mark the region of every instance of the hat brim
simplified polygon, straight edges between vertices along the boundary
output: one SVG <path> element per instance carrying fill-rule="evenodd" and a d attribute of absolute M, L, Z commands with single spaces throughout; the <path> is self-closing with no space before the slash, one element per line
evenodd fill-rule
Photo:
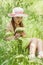
<path fill-rule="evenodd" d="M 7 15 L 10 17 L 27 17 L 29 15 L 25 14 L 16 14 L 12 13 Z"/>

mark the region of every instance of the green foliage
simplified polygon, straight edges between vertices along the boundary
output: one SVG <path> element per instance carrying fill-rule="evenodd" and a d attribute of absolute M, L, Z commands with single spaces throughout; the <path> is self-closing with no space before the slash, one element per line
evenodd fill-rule
<path fill-rule="evenodd" d="M 13 8 L 15 7 L 19 7 L 17 6 L 22 7 L 23 7 L 25 11 L 26 14 L 27 12 L 28 16 L 27 18 L 24 18 L 23 22 L 25 27 L 25 31 L 27 35 L 27 38 L 35 37 L 40 38 L 43 40 L 43 0 L 0 0 L 0 65 L 21 65 L 19 64 L 24 65 L 43 65 L 43 59 L 39 59 L 37 58 L 33 60 L 29 60 L 28 55 L 28 51 L 29 50 L 25 49 L 27 43 L 27 39 L 23 39 L 23 38 L 16 40 L 7 41 L 3 40 L 5 39 L 5 34 L 6 36 L 5 32 L 6 24 L 12 19 L 8 17 L 8 13 L 11 13 Z"/>

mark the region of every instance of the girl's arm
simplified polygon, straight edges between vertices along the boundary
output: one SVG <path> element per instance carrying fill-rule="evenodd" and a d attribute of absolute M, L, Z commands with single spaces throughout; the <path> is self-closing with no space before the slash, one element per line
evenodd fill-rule
<path fill-rule="evenodd" d="M 11 40 L 15 38 L 14 36 L 14 32 L 10 22 L 6 25 L 6 29 L 5 32 L 6 30 L 5 36 L 5 40 Z"/>
<path fill-rule="evenodd" d="M 21 36 L 24 37 L 26 37 L 26 33 L 23 31 L 22 33 L 21 31 Z"/>

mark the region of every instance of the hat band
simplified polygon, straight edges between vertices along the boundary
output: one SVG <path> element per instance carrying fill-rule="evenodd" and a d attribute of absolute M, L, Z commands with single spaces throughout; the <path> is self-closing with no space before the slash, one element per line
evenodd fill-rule
<path fill-rule="evenodd" d="M 24 12 L 15 12 L 15 14 L 24 14 Z"/>

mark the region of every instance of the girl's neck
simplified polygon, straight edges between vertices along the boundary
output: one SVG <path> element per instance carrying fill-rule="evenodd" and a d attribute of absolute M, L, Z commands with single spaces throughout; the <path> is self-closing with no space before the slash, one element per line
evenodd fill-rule
<path fill-rule="evenodd" d="M 16 28 L 17 27 L 20 27 L 20 22 L 19 24 L 15 23 Z"/>

